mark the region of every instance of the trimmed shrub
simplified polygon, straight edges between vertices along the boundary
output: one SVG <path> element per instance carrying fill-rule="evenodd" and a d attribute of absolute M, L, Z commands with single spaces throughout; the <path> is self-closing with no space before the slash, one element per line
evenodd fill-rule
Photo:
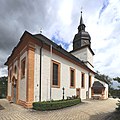
<path fill-rule="evenodd" d="M 116 102 L 116 105 L 119 106 L 115 109 L 119 112 L 120 112 L 120 99 L 117 104 Z"/>
<path fill-rule="evenodd" d="M 34 102 L 33 105 L 33 109 L 42 111 L 49 110 L 54 110 L 68 107 L 78 104 L 82 101 L 81 100 L 80 98 L 78 99 L 64 100 L 49 101 L 43 102 Z"/>

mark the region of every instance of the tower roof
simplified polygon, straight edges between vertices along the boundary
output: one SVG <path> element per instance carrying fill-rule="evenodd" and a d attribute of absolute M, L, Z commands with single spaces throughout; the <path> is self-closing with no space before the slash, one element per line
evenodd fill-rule
<path fill-rule="evenodd" d="M 78 33 L 74 36 L 73 43 L 73 50 L 76 50 L 82 47 L 83 46 L 87 46 L 85 45 L 91 46 L 91 40 L 90 42 L 91 38 L 88 32 L 86 30 L 85 32 L 85 27 L 86 27 L 83 20 L 82 11 L 81 12 L 80 23 L 78 27 Z"/>

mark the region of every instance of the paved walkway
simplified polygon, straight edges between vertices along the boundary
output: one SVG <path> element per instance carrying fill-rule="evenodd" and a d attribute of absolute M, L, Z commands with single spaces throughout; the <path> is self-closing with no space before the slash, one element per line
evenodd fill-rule
<path fill-rule="evenodd" d="M 7 100 L 3 99 L 0 99 L 0 104 L 6 109 L 0 110 L 0 120 L 108 120 L 108 116 L 111 115 L 109 114 L 115 110 L 117 100 L 110 98 L 112 99 L 104 100 L 88 100 L 83 101 L 84 103 L 71 107 L 59 110 L 50 111 L 46 111 L 42 112 L 43 111 L 37 111 L 30 109 L 26 109 L 21 106 L 12 103 L 11 105 Z"/>

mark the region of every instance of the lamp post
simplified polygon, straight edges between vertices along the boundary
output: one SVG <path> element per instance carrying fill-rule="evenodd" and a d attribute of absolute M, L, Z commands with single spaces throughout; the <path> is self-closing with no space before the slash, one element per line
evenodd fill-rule
<path fill-rule="evenodd" d="M 62 88 L 63 92 L 63 101 L 64 99 L 64 92 L 65 88 L 64 87 Z"/>

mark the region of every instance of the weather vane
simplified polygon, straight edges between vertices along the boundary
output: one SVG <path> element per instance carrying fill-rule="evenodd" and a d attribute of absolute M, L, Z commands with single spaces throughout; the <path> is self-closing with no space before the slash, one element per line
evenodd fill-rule
<path fill-rule="evenodd" d="M 82 14 L 83 7 L 81 7 L 81 12 Z"/>
<path fill-rule="evenodd" d="M 42 27 L 40 30 L 40 34 L 42 34 Z"/>

